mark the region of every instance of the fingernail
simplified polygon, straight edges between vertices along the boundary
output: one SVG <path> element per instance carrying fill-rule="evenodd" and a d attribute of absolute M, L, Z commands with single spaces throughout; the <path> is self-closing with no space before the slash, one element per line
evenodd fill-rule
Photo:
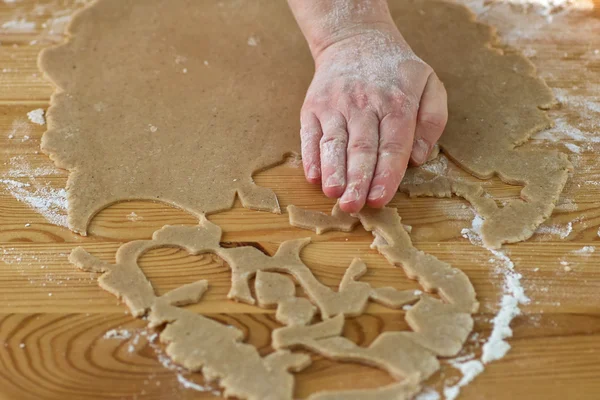
<path fill-rule="evenodd" d="M 309 168 L 307 176 L 311 179 L 317 179 L 320 177 L 321 171 L 320 173 L 320 168 L 316 165 L 311 165 Z"/>
<path fill-rule="evenodd" d="M 424 139 L 420 138 L 415 141 L 413 145 L 413 149 L 412 153 L 414 161 L 420 164 L 426 162 L 429 151 L 429 145 Z"/>
<path fill-rule="evenodd" d="M 385 189 L 383 186 L 379 185 L 372 188 L 368 196 L 369 200 L 375 200 L 379 199 L 384 196 Z"/>
<path fill-rule="evenodd" d="M 351 187 L 353 188 L 348 188 L 342 197 L 340 201 L 342 203 L 348 203 L 356 201 L 359 199 L 359 194 L 358 192 L 355 188 Z"/>
<path fill-rule="evenodd" d="M 339 175 L 340 174 L 334 173 L 328 177 L 325 183 L 326 188 L 327 187 L 336 187 L 343 186 L 343 182 Z"/>

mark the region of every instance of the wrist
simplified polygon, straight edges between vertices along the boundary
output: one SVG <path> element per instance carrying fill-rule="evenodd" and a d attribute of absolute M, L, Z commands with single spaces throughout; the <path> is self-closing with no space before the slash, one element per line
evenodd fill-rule
<path fill-rule="evenodd" d="M 391 17 L 387 2 L 387 0 L 288 0 L 291 9 L 309 45 L 313 58 L 317 59 L 320 53 L 334 44 L 348 39 L 354 36 L 360 35 L 364 32 L 374 30 L 399 33 Z"/>
<path fill-rule="evenodd" d="M 309 40 L 309 46 L 315 63 L 323 53 L 329 48 L 345 42 L 359 42 L 361 37 L 366 37 L 373 35 L 385 36 L 391 40 L 401 39 L 402 37 L 395 24 L 390 21 L 361 23 L 349 24 L 330 32 L 324 32 L 320 35 L 314 37 Z"/>

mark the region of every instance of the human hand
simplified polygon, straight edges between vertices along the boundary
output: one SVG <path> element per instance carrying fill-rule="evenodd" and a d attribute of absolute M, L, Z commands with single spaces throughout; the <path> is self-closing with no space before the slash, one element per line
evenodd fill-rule
<path fill-rule="evenodd" d="M 301 111 L 301 133 L 303 166 L 307 180 L 312 183 L 321 183 L 323 191 L 328 197 L 340 198 L 340 208 L 347 212 L 358 212 L 366 204 L 373 207 L 383 207 L 393 198 L 404 175 L 408 162 L 418 166 L 426 161 L 433 147 L 442 133 L 447 121 L 447 97 L 443 84 L 430 67 L 415 55 L 396 28 L 396 26 L 365 29 L 348 35 L 330 44 L 315 56 L 316 70 Z"/>

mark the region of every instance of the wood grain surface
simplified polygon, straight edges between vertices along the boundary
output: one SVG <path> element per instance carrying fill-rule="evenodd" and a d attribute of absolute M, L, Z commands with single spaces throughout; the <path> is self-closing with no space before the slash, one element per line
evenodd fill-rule
<path fill-rule="evenodd" d="M 218 396 L 218 388 L 202 386 L 187 389 L 183 379 L 204 385 L 200 375 L 186 373 L 170 363 L 142 321 L 132 319 L 114 297 L 100 289 L 93 274 L 78 272 L 66 259 L 76 244 L 104 260 L 114 260 L 115 249 L 129 240 L 149 238 L 153 231 L 167 224 L 196 224 L 196 219 L 184 212 L 159 203 L 130 202 L 113 205 L 93 219 L 89 237 L 82 237 L 50 222 L 64 219 L 64 210 L 41 216 L 27 193 L 56 193 L 65 186 L 67 176 L 39 151 L 39 142 L 45 127 L 27 122 L 27 111 L 47 107 L 52 88 L 35 68 L 38 50 L 62 39 L 62 28 L 70 13 L 82 5 L 80 0 L 24 0 L 0 3 L 0 263 L 0 399 L 209 399 Z M 497 26 L 501 39 L 529 56 L 563 104 L 550 113 L 558 126 L 548 134 L 538 135 L 526 145 L 560 149 L 568 153 L 576 168 L 552 217 L 530 241 L 505 247 L 532 303 L 521 307 L 523 313 L 513 321 L 512 349 L 505 358 L 487 365 L 486 370 L 462 391 L 460 399 L 599 399 L 600 391 L 600 251 L 580 251 L 585 246 L 595 246 L 600 239 L 600 169 L 597 157 L 600 143 L 600 0 L 595 0 L 595 11 L 558 12 L 552 18 L 495 3 L 470 3 L 481 20 Z M 464 270 L 472 281 L 482 305 L 472 337 L 460 355 L 480 354 L 502 295 L 504 277 L 490 252 L 462 238 L 461 229 L 469 227 L 474 214 L 461 199 L 410 199 L 399 193 L 393 201 L 405 223 L 413 226 L 412 237 L 417 247 Z M 283 240 L 311 236 L 314 240 L 301 255 L 322 282 L 335 288 L 353 257 L 361 256 L 370 270 L 364 279 L 376 286 L 392 285 L 398 288 L 419 288 L 369 247 L 372 237 L 360 227 L 350 234 L 334 232 L 319 236 L 289 226 L 287 216 L 245 210 L 237 203 L 235 209 L 209 217 L 224 229 L 224 242 L 256 244 L 272 255 Z M 272 311 L 227 301 L 230 274 L 226 265 L 212 255 L 192 256 L 178 249 L 157 249 L 143 256 L 140 265 L 160 293 L 200 278 L 208 279 L 211 286 L 204 300 L 192 309 L 244 330 L 247 340 L 265 354 L 270 351 L 270 331 L 277 326 Z M 321 389 L 374 387 L 391 382 L 386 374 L 373 368 L 315 358 L 312 366 L 297 375 L 296 397 L 303 398 Z M 254 176 L 258 184 L 275 189 L 283 208 L 289 204 L 327 211 L 333 203 L 305 181 L 297 160 L 290 159 L 280 166 Z M 367 314 L 346 322 L 345 335 L 363 346 L 369 344 L 381 331 L 407 329 L 401 311 L 370 305 Z M 438 391 L 457 382 L 461 374 L 445 362 L 443 369 L 426 383 Z M 498 200 L 517 197 L 520 188 L 492 179 L 483 183 Z M 17 31 L 3 26 L 7 21 L 22 20 L 37 22 L 33 31 Z M 127 329 L 133 336 L 123 340 L 103 338 L 110 329 Z M 466 175 L 448 162 L 448 174 Z M 15 182 L 26 185 L 21 193 Z"/>

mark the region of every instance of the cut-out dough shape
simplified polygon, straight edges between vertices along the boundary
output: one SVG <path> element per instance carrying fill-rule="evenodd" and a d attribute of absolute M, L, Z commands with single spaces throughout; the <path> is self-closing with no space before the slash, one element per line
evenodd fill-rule
<path fill-rule="evenodd" d="M 147 251 L 155 248 L 175 245 L 183 248 L 192 254 L 214 253 L 227 262 L 232 272 L 232 287 L 227 297 L 251 304 L 255 303 L 249 287 L 249 281 L 260 271 L 274 271 L 287 273 L 293 276 L 303 287 L 313 303 L 318 307 L 322 318 L 328 318 L 340 314 L 349 316 L 360 315 L 364 310 L 370 297 L 382 303 L 406 304 L 417 300 L 418 296 L 414 291 L 394 292 L 382 296 L 381 291 L 391 289 L 372 289 L 369 284 L 353 280 L 366 272 L 366 266 L 357 264 L 357 260 L 349 267 L 338 291 L 334 291 L 317 280 L 311 271 L 302 261 L 299 256 L 301 249 L 309 243 L 310 238 L 285 241 L 272 258 L 253 247 L 222 248 L 219 244 L 222 229 L 203 218 L 199 226 L 189 227 L 165 226 L 153 234 L 152 240 L 140 240 L 127 243 L 118 249 L 116 259 L 118 268 L 99 261 L 91 256 L 80 247 L 74 249 L 70 256 L 71 262 L 81 268 L 92 272 L 107 272 L 99 278 L 100 287 L 123 299 L 135 317 L 143 315 L 152 304 L 154 297 L 153 288 L 137 264 L 138 258 Z M 135 286 L 135 291 L 129 290 Z M 283 306 L 289 308 L 292 304 Z"/>
<path fill-rule="evenodd" d="M 255 280 L 255 287 L 256 295 L 259 306 L 264 307 L 277 306 L 276 319 L 281 323 L 285 325 L 306 325 L 311 321 L 317 309 L 305 298 L 299 298 L 295 296 L 296 289 L 293 281 L 289 278 L 281 274 L 258 271 Z"/>
<path fill-rule="evenodd" d="M 322 213 L 317 211 L 313 211 L 301 209 L 293 205 L 289 205 L 287 208 L 291 225 L 294 226 L 306 229 L 314 230 L 318 235 L 333 230 L 338 231 L 351 232 L 358 223 L 358 219 L 342 211 L 337 202 L 332 211 L 331 215 Z M 307 226 L 301 226 L 306 219 L 306 214 L 310 214 L 310 220 L 311 224 Z"/>
<path fill-rule="evenodd" d="M 375 237 L 373 247 L 385 256 L 388 261 L 394 265 L 402 266 L 409 278 L 416 279 L 424 286 L 427 291 L 436 291 L 453 306 L 457 312 L 472 313 L 477 311 L 479 305 L 475 297 L 475 291 L 467 276 L 461 271 L 440 260 L 433 256 L 418 250 L 413 246 L 409 235 L 403 227 L 401 220 L 396 209 L 392 208 L 372 209 L 366 208 L 356 215 L 366 230 L 372 232 Z M 290 225 L 308 229 L 327 220 L 327 214 L 312 211 L 306 212 L 296 208 L 293 212 L 294 217 L 290 216 Z M 333 217 L 328 225 L 329 229 L 335 229 L 337 217 Z M 371 296 L 376 299 L 377 295 Z"/>
<path fill-rule="evenodd" d="M 273 191 L 254 185 L 251 174 L 280 162 L 285 153 L 299 152 L 298 114 L 313 72 L 313 61 L 304 40 L 284 2 L 264 0 L 222 5 L 217 0 L 192 6 L 184 0 L 99 0 L 75 15 L 68 29 L 70 37 L 67 43 L 42 52 L 38 65 L 57 87 L 48 112 L 48 131 L 42 138 L 42 149 L 62 168 L 68 169 L 69 228 L 84 234 L 93 215 L 113 202 L 134 199 L 164 201 L 198 215 L 231 208 L 236 192 L 245 207 L 276 212 L 280 209 Z M 440 142 L 443 153 L 473 175 L 485 179 L 497 175 L 507 183 L 524 185 L 520 200 L 509 201 L 504 207 L 485 207 L 482 235 L 487 246 L 498 247 L 503 243 L 524 240 L 551 214 L 571 167 L 565 155 L 550 151 L 515 149 L 534 133 L 551 125 L 544 110 L 556 103 L 550 90 L 536 75 L 533 65 L 521 55 L 496 49 L 497 39 L 490 27 L 474 22 L 474 16 L 460 5 L 423 0 L 396 0 L 390 2 L 391 15 L 416 53 L 433 67 L 448 92 L 449 121 Z M 261 39 L 257 46 L 247 46 L 249 36 Z"/>
<path fill-rule="evenodd" d="M 99 285 L 124 300 L 133 315 L 139 317 L 149 314 L 149 326 L 167 325 L 159 337 L 167 345 L 166 352 L 173 360 L 194 371 L 201 371 L 207 379 L 217 379 L 227 395 L 251 399 L 289 399 L 293 390 L 293 379 L 288 371 L 298 371 L 310 363 L 307 356 L 289 353 L 285 348 L 301 346 L 334 359 L 364 363 L 383 369 L 402 382 L 388 387 L 356 392 L 368 398 L 397 395 L 399 399 L 417 389 L 415 383 L 427 378 L 439 368 L 438 356 L 453 356 L 460 350 L 472 328 L 472 319 L 469 313 L 476 305 L 469 280 L 449 279 L 449 288 L 431 277 L 438 275 L 460 276 L 461 272 L 430 256 L 426 257 L 413 247 L 395 209 L 362 211 L 357 217 L 366 229 L 376 231 L 378 249 L 384 253 L 412 255 L 408 263 L 402 263 L 405 270 L 412 268 L 414 279 L 419 279 L 430 290 L 438 290 L 450 303 L 445 303 L 414 290 L 400 291 L 390 287 L 376 288 L 358 280 L 368 269 L 360 259 L 354 259 L 346 271 L 336 292 L 321 284 L 301 260 L 299 254 L 308 239 L 291 240 L 283 243 L 271 258 L 253 247 L 224 248 L 220 246 L 221 229 L 203 217 L 198 226 L 167 226 L 155 232 L 150 240 L 138 240 L 122 245 L 117 252 L 115 265 L 100 261 L 81 248 L 72 250 L 70 261 L 81 269 L 101 273 Z M 278 351 L 262 359 L 254 347 L 241 342 L 243 333 L 176 306 L 197 303 L 207 288 L 207 282 L 203 280 L 184 285 L 157 298 L 151 284 L 137 264 L 139 258 L 150 249 L 175 246 L 182 248 L 192 254 L 214 253 L 229 263 L 232 273 L 232 289 L 230 297 L 249 302 L 255 302 L 247 286 L 249 279 L 255 276 L 256 297 L 261 307 L 277 306 L 276 319 L 287 326 L 272 331 L 272 345 Z M 346 315 L 360 315 L 369 299 L 394 307 L 418 300 L 405 316 L 414 332 L 385 332 L 366 349 L 341 336 Z M 323 321 L 309 326 L 317 309 L 306 299 L 295 297 L 296 288 L 292 280 L 279 272 L 293 276 L 319 309 Z M 310 398 L 341 398 L 358 394 L 330 393 L 316 395 Z M 310 214 L 301 214 L 303 227 L 311 228 Z M 452 296 L 460 287 L 464 298 Z M 423 262 L 427 265 L 417 266 L 410 262 Z"/>
<path fill-rule="evenodd" d="M 243 334 L 240 330 L 225 325 L 190 311 L 158 302 L 152 309 L 149 318 L 150 324 L 154 326 L 166 324 L 165 328 L 160 335 L 161 342 L 168 343 L 166 353 L 177 363 L 192 371 L 200 371 L 211 380 L 219 379 L 219 385 L 225 388 L 224 396 L 235 396 L 243 399 L 264 400 L 262 399 L 278 400 L 293 399 L 294 378 L 288 371 L 299 371 L 310 364 L 310 357 L 303 354 L 294 354 L 287 351 L 277 351 L 262 358 L 255 347 L 241 342 Z"/>

